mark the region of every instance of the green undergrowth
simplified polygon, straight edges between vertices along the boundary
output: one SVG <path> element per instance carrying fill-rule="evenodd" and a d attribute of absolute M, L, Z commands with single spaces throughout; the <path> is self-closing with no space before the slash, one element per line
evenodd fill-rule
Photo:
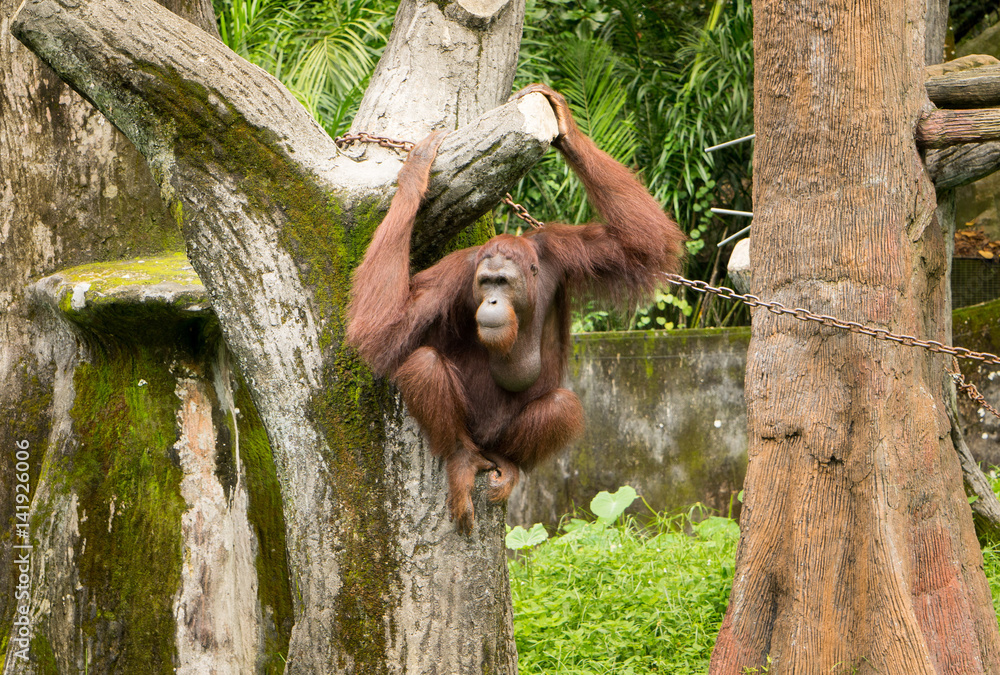
<path fill-rule="evenodd" d="M 643 673 L 706 674 L 712 650 L 727 605 L 739 532 L 736 521 L 716 516 L 700 519 L 704 514 L 697 506 L 684 515 L 659 515 L 642 527 L 633 518 L 612 524 L 620 512 L 593 520 L 565 518 L 557 535 L 550 540 L 540 524 L 529 530 L 516 528 L 508 534 L 507 547 L 521 552 L 510 563 L 516 641 L 521 675 L 556 673 L 563 675 L 627 675 Z M 1000 541 L 983 541 L 984 566 L 996 611 L 1000 616 Z M 1000 470 L 990 473 L 995 491 L 1000 494 Z M 601 517 L 600 505 L 594 502 L 590 509 Z"/>
<path fill-rule="evenodd" d="M 680 675 L 707 672 L 710 655 L 728 600 L 739 530 L 735 521 L 722 517 L 694 518 L 703 514 L 696 508 L 686 515 L 659 516 L 641 528 L 633 518 L 612 526 L 604 516 L 594 521 L 575 518 L 564 521 L 559 535 L 511 561 L 510 568 L 520 673 L 527 675 L 546 673 L 625 675 L 656 672 Z M 507 540 L 510 548 L 528 548 L 510 540 L 520 533 L 516 527 Z M 533 530 L 516 538 L 525 543 L 530 542 Z"/>
<path fill-rule="evenodd" d="M 989 583 L 995 611 L 1000 618 L 1000 539 L 992 539 L 988 537 L 981 537 L 982 550 L 984 562 L 984 569 Z M 995 467 L 988 473 L 988 477 L 991 481 L 993 490 L 1000 498 L 1000 468 Z"/>

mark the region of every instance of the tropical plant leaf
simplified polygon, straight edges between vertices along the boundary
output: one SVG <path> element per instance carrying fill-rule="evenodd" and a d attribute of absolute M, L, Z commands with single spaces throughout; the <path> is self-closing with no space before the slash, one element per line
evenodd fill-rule
<path fill-rule="evenodd" d="M 332 0 L 328 2 L 301 0 L 289 4 L 280 0 L 217 0 L 216 7 L 223 41 L 235 51 L 279 78 L 331 135 L 343 133 L 355 113 L 375 64 L 383 48 L 395 5 L 385 0 Z"/>
<path fill-rule="evenodd" d="M 590 508 L 593 513 L 598 516 L 599 520 L 608 523 L 614 522 L 637 498 L 637 492 L 630 486 L 623 486 L 614 493 L 603 491 L 597 494 L 591 502 Z"/>
<path fill-rule="evenodd" d="M 522 550 L 534 547 L 548 539 L 548 534 L 544 526 L 540 523 L 535 523 L 530 530 L 526 530 L 521 526 L 516 526 L 509 531 L 505 538 L 506 547 L 511 550 Z"/>

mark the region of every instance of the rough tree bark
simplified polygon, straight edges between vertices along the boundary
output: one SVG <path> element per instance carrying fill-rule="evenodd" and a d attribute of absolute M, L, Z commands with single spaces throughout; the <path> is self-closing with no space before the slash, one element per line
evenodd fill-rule
<path fill-rule="evenodd" d="M 108 539 L 124 542 L 122 534 L 136 524 L 146 545 L 125 555 L 106 550 L 91 534 L 79 519 L 97 515 L 81 484 L 101 480 L 101 471 L 71 475 L 70 466 L 86 442 L 74 423 L 76 372 L 89 366 L 102 351 L 98 340 L 89 340 L 37 304 L 28 282 L 63 268 L 101 260 L 155 255 L 183 247 L 181 236 L 140 153 L 98 111 L 63 84 L 53 72 L 12 37 L 8 26 L 19 1 L 0 1 L 0 312 L 0 485 L 0 518 L 6 535 L 0 563 L 9 574 L 0 575 L 0 630 L 6 646 L 4 672 L 65 672 L 103 669 L 110 653 L 121 667 L 148 665 L 162 657 L 161 646 L 166 646 L 168 666 L 182 639 L 172 634 L 174 603 L 172 582 L 180 573 L 145 584 L 180 554 L 182 542 L 178 536 L 162 542 L 154 536 L 180 524 L 155 515 L 149 528 L 152 505 L 130 504 L 135 488 L 151 484 L 143 479 L 116 482 L 120 519 L 104 521 Z M 13 450 L 26 446 L 35 517 L 28 522 L 18 517 L 24 515 Z M 165 2 L 161 3 L 208 30 L 215 31 L 211 2 Z M 27 552 L 13 544 L 30 544 L 30 603 L 19 596 L 21 566 L 10 562 Z M 20 626 L 13 624 L 18 607 L 31 608 L 30 647 L 22 650 Z M 129 604 L 142 611 L 147 625 L 168 626 L 151 640 L 140 625 L 129 625 Z M 153 454 L 170 449 L 168 445 L 146 449 Z M 163 396 L 176 401 L 173 390 Z"/>
<path fill-rule="evenodd" d="M 769 672 L 980 673 L 1000 671 L 1000 641 L 945 404 L 951 389 L 943 357 L 755 311 L 747 374 L 749 461 L 733 592 L 712 659 L 711 673 L 737 673 L 772 662 Z M 757 295 L 895 331 L 944 341 L 948 339 L 946 246 L 935 213 L 935 191 L 914 141 L 914 127 L 929 105 L 923 86 L 926 0 L 881 3 L 757 0 L 754 5 L 756 147 L 754 179 L 753 290 Z"/>
<path fill-rule="evenodd" d="M 918 143 L 925 148 L 942 148 L 958 144 L 1000 140 L 1000 109 L 994 108 L 968 110 L 955 110 L 939 109 L 926 112 L 919 121 L 916 136 Z"/>
<path fill-rule="evenodd" d="M 930 42 L 937 35 L 928 27 L 926 56 L 928 78 L 925 84 L 930 100 L 940 108 L 993 106 L 1000 102 L 997 72 L 1000 65 L 995 57 L 984 55 L 971 55 L 940 64 L 941 51 Z M 952 201 L 952 189 L 975 181 L 996 171 L 1000 166 L 1000 141 L 992 141 L 955 145 L 942 149 L 930 149 L 925 156 L 927 169 L 938 191 L 939 204 Z M 928 24 L 947 24 L 948 3 L 937 0 L 928 0 Z M 941 223 L 953 229 L 954 223 L 950 221 Z"/>
<path fill-rule="evenodd" d="M 295 613 L 286 671 L 341 673 L 516 672 L 501 507 L 477 502 L 478 525 L 471 539 L 459 536 L 446 518 L 444 477 L 385 382 L 372 380 L 353 354 L 341 346 L 342 314 L 351 272 L 387 205 L 402 156 L 370 145 L 341 152 L 280 84 L 203 33 L 146 1 L 58 2 L 26 1 L 13 21 L 12 31 L 131 139 L 146 158 L 174 218 L 182 227 L 189 258 L 205 287 L 224 336 L 267 429 L 283 497 Z M 540 95 L 492 109 L 510 92 L 524 3 L 404 1 L 387 55 L 410 54 L 391 67 L 381 65 L 375 81 L 407 68 L 391 100 L 368 100 L 363 107 L 376 123 L 364 129 L 417 139 L 432 128 L 461 128 L 446 139 L 435 165 L 424 224 L 417 234 L 424 255 L 484 214 L 542 153 L 557 131 L 551 109 Z M 60 308 L 72 306 L 76 291 L 55 281 L 43 288 Z M 411 120 L 406 111 L 433 91 L 442 97 Z M 453 66 L 449 53 L 459 41 L 466 46 L 461 69 Z M 200 401 L 196 384 L 188 397 Z"/>

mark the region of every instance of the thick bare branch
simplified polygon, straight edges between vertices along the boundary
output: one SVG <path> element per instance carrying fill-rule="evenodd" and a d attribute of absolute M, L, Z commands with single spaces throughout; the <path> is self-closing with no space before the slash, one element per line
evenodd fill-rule
<path fill-rule="evenodd" d="M 965 56 L 944 62 L 936 63 L 929 61 L 925 71 L 925 79 L 928 79 L 961 71 L 965 71 L 983 66 L 988 66 L 1000 64 L 1000 60 L 990 55 L 982 54 L 970 54 Z M 929 0 L 929 2 L 934 2 L 937 0 Z"/>
<path fill-rule="evenodd" d="M 1000 107 L 974 110 L 946 110 L 936 109 L 924 114 L 918 123 L 915 136 L 919 146 L 925 148 L 942 148 L 965 143 L 976 143 L 996 140 L 1000 140 Z"/>
<path fill-rule="evenodd" d="M 977 498 L 971 504 L 979 529 L 989 532 L 993 536 L 1000 534 L 1000 504 L 989 480 L 983 473 L 978 463 L 973 456 L 964 438 L 955 392 L 952 390 L 951 396 L 946 399 L 945 406 L 951 425 L 951 434 L 962 468 L 964 483 L 967 491 Z"/>
<path fill-rule="evenodd" d="M 434 129 L 452 129 L 469 124 L 483 111 L 499 106 L 511 92 L 517 53 L 509 45 L 519 43 L 525 4 L 517 0 L 409 0 L 400 4 L 389 41 L 352 124 L 352 130 L 418 140 Z M 386 116 L 384 110 L 394 110 L 397 114 Z"/>
<path fill-rule="evenodd" d="M 380 149 L 339 152 L 330 138 L 280 82 L 196 28 L 150 2 L 84 3 L 74 11 L 60 11 L 57 0 L 26 2 L 15 18 L 11 31 L 56 70 L 75 89 L 94 104 L 135 143 L 153 167 L 167 200 L 174 202 L 177 170 L 198 171 L 202 179 L 245 171 L 246 156 L 218 142 L 225 137 L 251 145 L 269 155 L 271 172 L 290 171 L 316 181 L 322 187 L 353 201 L 352 192 L 387 191 L 405 155 Z M 429 195 L 429 212 L 442 233 L 418 233 L 418 241 L 444 241 L 492 207 L 542 154 L 555 134 L 554 116 L 539 96 L 534 103 L 509 103 L 450 135 L 439 153 Z"/>
<path fill-rule="evenodd" d="M 929 99 L 939 107 L 980 107 L 1000 104 L 1000 62 L 994 57 L 986 55 L 969 55 L 952 61 L 930 66 L 926 70 L 928 76 L 925 84 Z M 952 189 L 975 181 L 1000 169 L 1000 142 L 988 141 L 980 143 L 967 143 L 931 150 L 926 154 L 926 166 L 936 186 L 939 191 Z"/>

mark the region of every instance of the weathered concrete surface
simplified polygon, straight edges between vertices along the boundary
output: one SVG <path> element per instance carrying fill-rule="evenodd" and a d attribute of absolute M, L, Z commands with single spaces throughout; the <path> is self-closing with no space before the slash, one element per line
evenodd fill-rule
<path fill-rule="evenodd" d="M 587 427 L 583 438 L 556 458 L 525 477 L 512 496 L 507 510 L 510 525 L 554 524 L 575 507 L 586 507 L 597 492 L 631 484 L 655 511 L 682 509 L 699 501 L 723 513 L 740 513 L 735 495 L 741 489 L 746 465 L 746 415 L 743 388 L 749 329 L 644 332 L 576 335 L 567 384 L 583 402 Z M 954 311 L 954 344 L 974 350 L 1000 354 L 1000 300 Z M 987 469 L 1000 465 L 1000 420 L 964 395 L 958 394 L 965 438 L 975 458 Z M 964 361 L 961 370 L 993 406 L 1000 408 L 1000 367 Z M 631 512 L 640 514 L 646 509 L 640 502 Z"/>
<path fill-rule="evenodd" d="M 264 636 L 261 606 L 258 601 L 258 579 L 254 563 L 257 549 L 270 543 L 255 541 L 248 515 L 248 497 L 245 478 L 241 475 L 237 413 L 230 394 L 222 412 L 232 417 L 231 449 L 219 442 L 219 432 L 213 419 L 213 395 L 224 398 L 229 391 L 230 374 L 223 358 L 213 365 L 218 372 L 216 380 L 220 385 L 213 392 L 202 378 L 178 378 L 176 394 L 182 403 L 176 415 L 180 436 L 175 444 L 183 474 L 179 489 L 188 507 L 181 519 L 183 554 L 180 589 L 174 604 L 177 629 L 178 666 L 174 672 L 193 675 L 203 673 L 234 674 L 254 672 L 263 649 Z M 234 463 L 235 485 L 224 485 L 220 479 L 220 464 L 218 455 L 230 449 Z"/>
<path fill-rule="evenodd" d="M 697 330 L 576 335 L 566 385 L 578 395 L 585 410 L 586 428 L 583 438 L 556 459 L 527 475 L 513 493 L 508 509 L 508 523 L 527 525 L 538 521 L 553 525 L 575 506 L 586 508 L 595 493 L 631 484 L 655 511 L 670 511 L 701 502 L 722 513 L 738 513 L 737 495 L 746 469 L 746 421 L 743 387 L 749 329 Z M 632 512 L 645 512 L 641 501 Z"/>

